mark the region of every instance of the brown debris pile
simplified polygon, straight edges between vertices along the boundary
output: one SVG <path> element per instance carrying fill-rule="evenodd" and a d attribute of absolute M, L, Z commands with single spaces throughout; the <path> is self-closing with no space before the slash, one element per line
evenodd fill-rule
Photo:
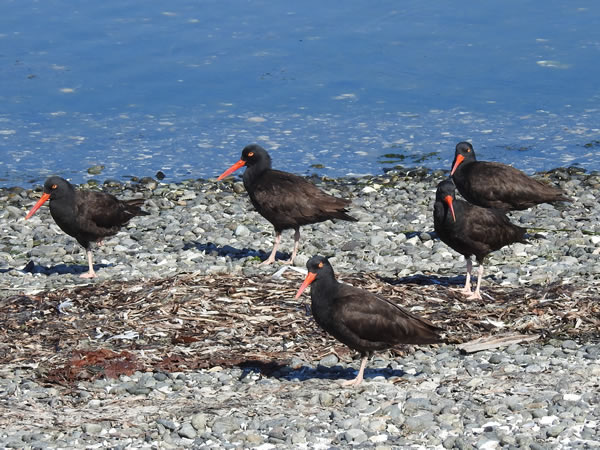
<path fill-rule="evenodd" d="M 253 278 L 230 274 L 208 275 L 197 273 L 179 275 L 171 278 L 120 282 L 110 281 L 30 295 L 17 295 L 0 300 L 0 363 L 5 367 L 35 367 L 40 377 L 48 382 L 68 385 L 77 381 L 130 374 L 137 370 L 187 371 L 215 366 L 257 366 L 266 371 L 288 364 L 294 355 L 311 362 L 333 350 L 340 355 L 350 355 L 350 351 L 319 330 L 301 300 L 292 299 L 304 277 L 288 270 L 280 280 L 265 276 Z M 483 291 L 484 301 L 466 300 L 461 294 L 439 283 L 442 279 L 424 276 L 406 280 L 382 280 L 376 274 L 361 274 L 342 277 L 343 281 L 381 294 L 446 329 L 448 342 L 459 343 L 486 336 L 506 333 L 537 334 L 544 338 L 571 338 L 584 341 L 600 339 L 600 284 L 577 285 L 557 283 L 544 286 L 518 287 L 486 286 Z"/>

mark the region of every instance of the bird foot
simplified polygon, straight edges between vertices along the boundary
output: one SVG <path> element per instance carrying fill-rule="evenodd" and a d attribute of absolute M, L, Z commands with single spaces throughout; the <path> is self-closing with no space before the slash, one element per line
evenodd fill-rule
<path fill-rule="evenodd" d="M 342 386 L 351 387 L 355 387 L 359 385 L 360 385 L 363 380 L 363 377 L 361 377 L 357 376 L 355 379 L 351 380 L 347 380 L 342 382 L 341 384 Z"/>
<path fill-rule="evenodd" d="M 96 276 L 95 272 L 87 272 L 80 275 L 80 278 L 95 278 Z"/>
<path fill-rule="evenodd" d="M 293 261 L 292 259 L 288 259 L 290 260 L 281 261 L 281 264 L 288 265 L 293 265 Z"/>
<path fill-rule="evenodd" d="M 466 287 L 464 288 L 450 288 L 451 291 L 454 291 L 462 294 L 466 296 L 470 296 L 472 293 L 471 289 Z"/>
<path fill-rule="evenodd" d="M 260 263 L 259 266 L 263 266 L 269 265 L 275 262 L 275 259 L 268 258 L 268 259 Z"/>
<path fill-rule="evenodd" d="M 476 291 L 467 296 L 467 299 L 472 300 L 478 299 L 481 300 L 482 298 L 480 293 Z"/>

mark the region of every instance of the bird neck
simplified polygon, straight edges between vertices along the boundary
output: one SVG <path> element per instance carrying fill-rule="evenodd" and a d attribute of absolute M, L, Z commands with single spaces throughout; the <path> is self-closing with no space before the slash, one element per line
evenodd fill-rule
<path fill-rule="evenodd" d="M 75 196 L 76 192 L 73 186 L 69 184 L 65 186 L 59 190 L 53 192 L 49 200 L 50 211 L 53 215 L 60 212 L 64 215 L 72 214 L 76 206 Z"/>
<path fill-rule="evenodd" d="M 332 304 L 335 297 L 339 289 L 340 283 L 333 277 L 323 277 L 315 280 L 311 286 L 311 300 L 314 307 L 326 307 Z"/>
<path fill-rule="evenodd" d="M 452 215 L 447 205 L 441 200 L 437 200 L 434 204 L 434 223 L 441 223 L 445 222 L 446 218 Z"/>

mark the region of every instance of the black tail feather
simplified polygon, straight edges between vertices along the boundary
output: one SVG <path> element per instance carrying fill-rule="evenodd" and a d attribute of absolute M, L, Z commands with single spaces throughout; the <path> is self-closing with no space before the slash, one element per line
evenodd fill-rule
<path fill-rule="evenodd" d="M 150 215 L 150 213 L 143 210 L 140 208 L 144 205 L 145 199 L 134 199 L 128 200 L 123 201 L 126 211 L 133 216 L 137 216 Z"/>

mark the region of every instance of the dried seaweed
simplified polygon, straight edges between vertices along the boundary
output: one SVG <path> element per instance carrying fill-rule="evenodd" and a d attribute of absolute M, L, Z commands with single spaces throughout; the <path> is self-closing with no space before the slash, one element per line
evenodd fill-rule
<path fill-rule="evenodd" d="M 40 377 L 47 382 L 67 385 L 78 380 L 131 374 L 136 370 L 186 371 L 215 366 L 256 366 L 268 371 L 289 363 L 295 355 L 310 362 L 332 351 L 343 357 L 353 354 L 318 328 L 301 300 L 294 300 L 293 296 L 302 279 L 302 274 L 287 272 L 278 280 L 267 276 L 252 278 L 230 274 L 209 275 L 197 273 L 179 275 L 169 278 L 121 282 L 109 281 L 28 295 L 16 295 L 0 300 L 0 363 L 6 367 L 35 366 Z M 542 286 L 504 287 L 489 285 L 484 287 L 484 300 L 468 300 L 455 290 L 436 282 L 435 277 L 411 280 L 383 280 L 371 272 L 342 277 L 345 282 L 382 294 L 445 329 L 448 342 L 459 343 L 486 336 L 505 333 L 538 334 L 542 339 L 563 338 L 598 340 L 600 336 L 600 307 L 598 303 L 600 284 L 590 283 L 579 285 L 558 282 Z"/>

